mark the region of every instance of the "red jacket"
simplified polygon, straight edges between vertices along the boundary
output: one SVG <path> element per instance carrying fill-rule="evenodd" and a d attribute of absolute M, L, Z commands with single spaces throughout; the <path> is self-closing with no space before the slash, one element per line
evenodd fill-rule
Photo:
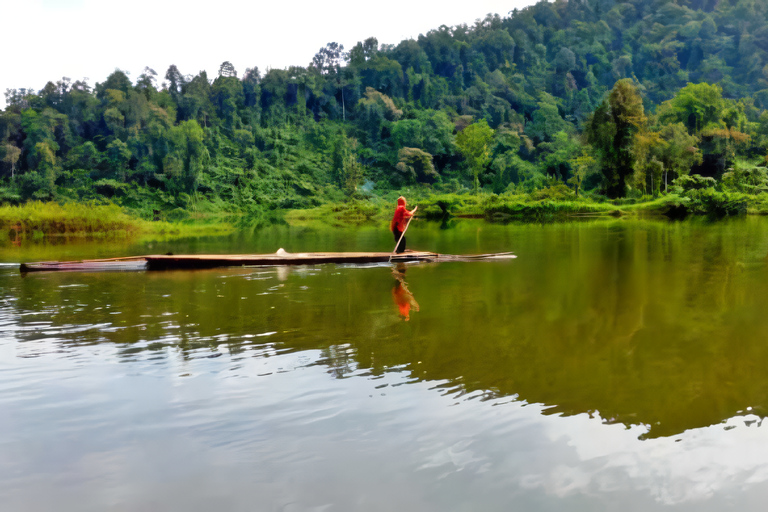
<path fill-rule="evenodd" d="M 397 228 L 398 231 L 402 233 L 405 229 L 407 224 L 407 220 L 413 216 L 412 212 L 407 210 L 405 206 L 406 202 L 404 198 L 398 198 L 398 205 L 396 209 L 392 220 L 390 224 L 390 230 L 393 231 Z"/>

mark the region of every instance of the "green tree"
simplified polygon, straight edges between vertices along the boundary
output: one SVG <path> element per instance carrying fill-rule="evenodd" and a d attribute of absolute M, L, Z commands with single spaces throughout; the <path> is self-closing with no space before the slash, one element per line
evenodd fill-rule
<path fill-rule="evenodd" d="M 546 174 L 557 178 L 565 182 L 569 177 L 571 173 L 571 161 L 578 152 L 580 148 L 578 143 L 565 132 L 562 131 L 555 134 L 553 142 L 544 142 L 539 145 L 539 149 L 542 155 L 540 161 L 542 171 Z"/>
<path fill-rule="evenodd" d="M 352 196 L 357 190 L 364 178 L 364 170 L 362 165 L 359 161 L 354 151 L 356 148 L 356 140 L 352 150 L 347 156 L 344 162 L 343 171 L 343 178 L 342 187 L 344 191 L 348 196 Z"/>
<path fill-rule="evenodd" d="M 520 159 L 518 153 L 521 143 L 521 136 L 517 131 L 505 127 L 501 127 L 495 131 L 493 144 L 491 168 L 495 171 L 493 182 L 493 189 L 494 193 L 501 193 L 509 186 L 510 182 L 518 182 L 521 175 L 517 172 Z"/>
<path fill-rule="evenodd" d="M 333 146 L 332 159 L 332 175 L 335 182 L 346 194 L 351 196 L 362 182 L 364 175 L 364 170 L 357 156 L 358 141 L 354 138 L 348 137 L 342 132 L 337 137 Z"/>
<path fill-rule="evenodd" d="M 243 92 L 244 97 L 243 102 L 246 109 L 246 120 L 253 126 L 260 124 L 260 116 L 261 112 L 260 105 L 261 89 L 260 85 L 261 77 L 258 67 L 247 68 L 242 80 Z"/>
<path fill-rule="evenodd" d="M 55 196 L 55 182 L 59 174 L 60 170 L 57 159 L 55 155 L 55 150 L 54 143 L 47 141 L 45 142 L 40 142 L 35 145 L 34 151 L 35 167 L 38 173 L 43 179 L 44 186 L 41 191 L 44 197 L 51 198 Z"/>
<path fill-rule="evenodd" d="M 395 168 L 410 181 L 423 183 L 428 182 L 433 182 L 439 176 L 435 170 L 432 160 L 432 155 L 418 148 L 402 147 L 398 153 L 398 162 Z"/>
<path fill-rule="evenodd" d="M 15 176 L 16 165 L 19 160 L 21 153 L 21 149 L 11 144 L 6 143 L 0 147 L 0 158 L 4 164 L 6 164 L 10 171 L 10 175 L 13 180 L 14 174 Z"/>
<path fill-rule="evenodd" d="M 333 75 L 339 72 L 344 54 L 344 45 L 334 42 L 330 42 L 316 53 L 310 65 L 324 75 Z"/>
<path fill-rule="evenodd" d="M 136 91 L 140 92 L 149 101 L 151 101 L 157 93 L 156 78 L 157 74 L 155 70 L 146 66 L 143 72 L 137 80 L 135 87 Z"/>
<path fill-rule="evenodd" d="M 609 197 L 623 197 L 626 193 L 626 179 L 634 173 L 636 158 L 634 152 L 635 135 L 645 125 L 646 121 L 642 99 L 634 83 L 629 79 L 624 79 L 617 82 L 609 94 L 608 99 L 601 104 L 587 123 L 585 130 L 587 141 L 594 147 L 600 158 L 601 168 L 604 175 L 606 192 Z"/>
<path fill-rule="evenodd" d="M 646 193 L 650 191 L 654 193 L 658 192 L 660 188 L 663 166 L 663 164 L 655 157 L 664 143 L 659 132 L 646 129 L 641 129 L 635 134 L 633 148 L 633 154 L 635 158 L 635 164 L 634 185 Z"/>
<path fill-rule="evenodd" d="M 233 64 L 228 61 L 224 61 L 220 66 L 218 76 L 223 77 L 236 78 L 237 74 L 236 70 Z"/>
<path fill-rule="evenodd" d="M 20 122 L 24 135 L 22 156 L 24 157 L 27 168 L 35 170 L 40 162 L 48 160 L 39 158 L 41 154 L 37 145 L 43 142 L 48 150 L 52 151 L 55 159 L 59 152 L 68 150 L 71 143 L 68 130 L 67 116 L 59 113 L 50 108 L 44 108 L 40 113 L 30 108 L 22 111 Z"/>
<path fill-rule="evenodd" d="M 115 107 L 111 107 L 104 111 L 103 115 L 104 121 L 111 133 L 118 137 L 125 137 L 125 117 L 119 109 Z"/>
<path fill-rule="evenodd" d="M 722 89 L 719 85 L 703 83 L 695 84 L 690 83 L 678 91 L 674 98 L 662 104 L 659 110 L 660 121 L 665 124 L 676 123 L 683 123 L 691 134 L 699 134 L 705 127 L 718 124 L 725 106 L 722 94 Z"/>
<path fill-rule="evenodd" d="M 198 123 L 193 120 L 188 120 L 179 125 L 183 138 L 183 145 L 181 148 L 183 156 L 184 172 L 183 176 L 185 189 L 190 192 L 195 192 L 200 175 L 204 170 L 208 162 L 209 156 L 207 149 L 204 144 L 204 132 Z"/>
<path fill-rule="evenodd" d="M 122 182 L 126 182 L 126 172 L 131 155 L 131 152 L 126 143 L 121 141 L 120 139 L 115 139 L 107 145 L 107 159 L 113 174 L 112 177 Z"/>
<path fill-rule="evenodd" d="M 175 64 L 171 64 L 166 73 L 165 78 L 167 81 L 167 89 L 175 103 L 178 103 L 180 95 L 182 94 L 182 87 L 186 84 L 186 80 Z"/>
<path fill-rule="evenodd" d="M 554 136 L 559 132 L 567 132 L 573 129 L 571 125 L 561 117 L 557 104 L 558 100 L 549 94 L 543 93 L 542 100 L 538 102 L 538 109 L 533 112 L 531 121 L 525 126 L 525 133 L 534 140 L 536 144 L 543 142 L 550 142 L 554 140 Z"/>
<path fill-rule="evenodd" d="M 195 120 L 203 127 L 219 126 L 220 114 L 224 113 L 226 125 L 230 128 L 235 122 L 238 97 L 237 87 L 233 82 L 233 78 L 217 79 L 218 83 L 214 90 L 205 71 L 202 71 L 183 86 L 183 94 L 177 97 L 178 105 L 178 120 Z"/>
<path fill-rule="evenodd" d="M 486 121 L 483 119 L 478 122 L 468 126 L 461 131 L 456 137 L 456 144 L 459 150 L 465 158 L 473 175 L 474 190 L 477 192 L 479 188 L 479 176 L 490 161 L 491 157 L 491 152 L 490 143 L 494 135 L 494 130 L 488 126 Z"/>
<path fill-rule="evenodd" d="M 75 147 L 68 152 L 66 159 L 64 163 L 64 168 L 69 169 L 84 169 L 89 171 L 96 170 L 101 164 L 103 157 L 94 143 L 90 141 L 88 141 Z"/>
<path fill-rule="evenodd" d="M 243 104 L 244 99 L 243 90 L 243 85 L 236 77 L 236 72 L 231 64 L 225 61 L 221 66 L 218 77 L 214 80 L 211 90 L 211 100 L 215 107 L 219 119 L 223 121 L 224 128 L 231 131 L 238 127 L 240 121 L 238 113 Z"/>
<path fill-rule="evenodd" d="M 381 55 L 376 55 L 360 64 L 357 70 L 360 75 L 363 86 L 372 88 L 389 96 L 401 96 L 404 83 L 404 74 L 400 63 Z"/>
<path fill-rule="evenodd" d="M 187 120 L 164 132 L 160 132 L 160 142 L 167 147 L 162 156 L 163 181 L 172 192 L 191 194 L 196 192 L 200 177 L 210 161 L 210 155 L 204 143 L 204 131 L 195 120 Z"/>
<path fill-rule="evenodd" d="M 669 172 L 673 173 L 673 179 L 689 174 L 692 167 L 701 163 L 703 159 L 702 152 L 698 149 L 699 138 L 693 135 L 689 135 L 685 126 L 681 122 L 663 127 L 659 135 L 664 142 L 659 148 L 658 159 L 663 163 L 664 183 L 665 190 L 666 192 L 669 180 Z"/>
<path fill-rule="evenodd" d="M 118 69 L 111 73 L 104 82 L 100 84 L 96 84 L 95 88 L 96 94 L 99 99 L 104 98 L 107 90 L 117 90 L 125 94 L 134 87 L 132 84 L 126 73 Z"/>
<path fill-rule="evenodd" d="M 374 146 L 380 141 L 382 126 L 385 122 L 398 120 L 402 116 L 403 111 L 398 109 L 390 97 L 367 86 L 364 98 L 361 98 L 358 102 L 358 123 L 365 133 L 366 137 L 365 142 L 370 146 Z"/>
<path fill-rule="evenodd" d="M 437 110 L 429 109 L 425 110 L 416 110 L 414 118 L 402 119 L 392 124 L 391 137 L 394 149 L 399 150 L 404 147 L 417 147 L 432 155 L 448 155 L 452 153 L 454 148 L 453 135 L 454 126 L 445 112 Z"/>
<path fill-rule="evenodd" d="M 582 147 L 579 155 L 572 158 L 570 162 L 572 171 L 572 175 L 570 179 L 568 179 L 568 183 L 574 186 L 576 195 L 579 196 L 583 185 L 587 177 L 598 172 L 598 161 L 590 153 L 590 148 L 586 147 Z"/>

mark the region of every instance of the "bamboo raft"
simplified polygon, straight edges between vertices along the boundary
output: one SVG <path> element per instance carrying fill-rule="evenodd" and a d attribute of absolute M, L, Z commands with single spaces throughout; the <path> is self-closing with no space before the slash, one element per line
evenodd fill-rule
<path fill-rule="evenodd" d="M 193 269 L 207 269 L 225 267 L 264 266 L 309 265 L 332 263 L 349 264 L 428 262 L 500 260 L 516 258 L 512 253 L 503 253 L 472 255 L 447 255 L 430 252 L 417 251 L 394 254 L 387 252 L 350 252 L 288 253 L 281 249 L 275 253 L 267 254 L 233 255 L 150 255 L 144 256 L 59 262 L 55 261 L 30 263 L 22 263 L 19 268 L 22 273 L 42 271 L 121 271 Z"/>

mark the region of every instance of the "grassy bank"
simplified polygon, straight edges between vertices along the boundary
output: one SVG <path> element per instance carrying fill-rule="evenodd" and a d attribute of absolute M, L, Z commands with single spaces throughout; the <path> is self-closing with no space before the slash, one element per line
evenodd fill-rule
<path fill-rule="evenodd" d="M 313 208 L 262 213 L 222 214 L 185 211 L 178 221 L 149 220 L 113 204 L 31 202 L 17 206 L 0 206 L 0 238 L 4 240 L 37 239 L 48 237 L 141 237 L 146 238 L 189 237 L 225 234 L 242 227 L 250 227 L 277 222 L 286 222 L 293 225 L 319 224 L 340 227 L 389 222 L 399 192 L 389 192 L 380 196 L 335 203 L 329 203 Z M 768 215 L 768 193 L 752 194 L 718 191 L 712 188 L 684 191 L 656 197 L 647 196 L 610 201 L 602 196 L 576 196 L 564 186 L 537 191 L 530 194 L 450 193 L 436 194 L 426 189 L 408 189 L 401 192 L 409 199 L 409 207 L 419 205 L 419 216 L 431 220 L 442 220 L 452 217 L 482 218 L 494 222 L 520 221 L 525 222 L 555 221 L 588 216 L 644 216 L 653 215 L 680 218 L 690 215 L 705 215 L 717 217 L 750 214 Z"/>
<path fill-rule="evenodd" d="M 144 220 L 130 214 L 114 204 L 101 205 L 82 203 L 72 203 L 60 204 L 52 202 L 30 202 L 19 206 L 0 206 L 0 235 L 10 240 L 25 239 L 38 239 L 51 236 L 70 237 L 113 237 L 156 236 L 197 236 L 208 234 L 226 233 L 234 229 L 230 221 L 219 218 L 213 218 L 200 215 L 192 216 L 183 222 L 151 221 Z"/>
<path fill-rule="evenodd" d="M 421 196 L 414 194 L 413 200 L 409 200 L 409 208 L 418 204 L 418 216 L 430 220 L 443 220 L 451 217 L 480 218 L 495 222 L 501 222 L 513 220 L 526 221 L 556 220 L 579 216 L 621 214 L 617 206 L 609 203 L 601 203 L 586 199 L 578 200 L 532 199 L 527 196 L 499 196 L 491 194 L 467 195 L 448 194 Z M 396 201 L 378 198 L 373 200 L 357 201 L 331 205 L 323 205 L 312 209 L 288 211 L 284 219 L 289 223 L 296 225 L 318 222 L 339 227 L 375 222 L 389 222 Z"/>
<path fill-rule="evenodd" d="M 19 206 L 0 206 L 0 225 L 6 230 L 11 230 L 23 235 L 31 235 L 39 233 L 47 235 L 53 234 L 69 236 L 75 235 L 120 234 L 128 235 L 138 230 L 138 222 L 115 205 L 95 205 L 71 203 L 61 205 L 56 203 L 30 202 Z"/>
<path fill-rule="evenodd" d="M 481 218 L 493 222 L 520 221 L 525 222 L 557 221 L 583 217 L 604 216 L 657 216 L 669 218 L 683 218 L 689 216 L 707 216 L 715 218 L 751 214 L 768 215 L 768 193 L 752 195 L 735 192 L 725 192 L 709 189 L 672 193 L 656 197 L 648 196 L 615 200 L 609 200 L 602 196 L 576 196 L 563 191 L 543 191 L 531 194 L 433 194 L 418 190 L 403 191 L 409 202 L 409 208 L 419 205 L 418 215 L 429 220 L 442 220 L 451 217 Z M 312 209 L 288 211 L 284 219 L 291 224 L 305 224 L 315 222 L 335 226 L 346 226 L 372 222 L 387 222 L 392 214 L 397 195 L 391 194 L 386 196 L 337 204 L 327 204 Z"/>

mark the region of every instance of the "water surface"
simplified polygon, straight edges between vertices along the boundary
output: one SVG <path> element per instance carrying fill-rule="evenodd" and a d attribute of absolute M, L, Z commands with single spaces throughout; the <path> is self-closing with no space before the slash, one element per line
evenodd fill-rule
<path fill-rule="evenodd" d="M 768 437 L 762 423 L 768 404 L 768 291 L 768 219 L 749 218 L 715 223 L 616 220 L 547 225 L 495 225 L 463 220 L 447 226 L 416 224 L 409 231 L 409 246 L 452 254 L 514 251 L 519 258 L 508 262 L 273 268 L 253 268 L 147 273 L 37 273 L 21 276 L 15 266 L 0 266 L 0 497 L 6 510 L 234 510 L 427 510 L 759 510 L 768 491 Z M 391 235 L 382 229 L 326 230 L 277 226 L 229 237 L 166 242 L 7 247 L 0 252 L 2 262 L 158 253 L 354 250 L 389 250 Z"/>

